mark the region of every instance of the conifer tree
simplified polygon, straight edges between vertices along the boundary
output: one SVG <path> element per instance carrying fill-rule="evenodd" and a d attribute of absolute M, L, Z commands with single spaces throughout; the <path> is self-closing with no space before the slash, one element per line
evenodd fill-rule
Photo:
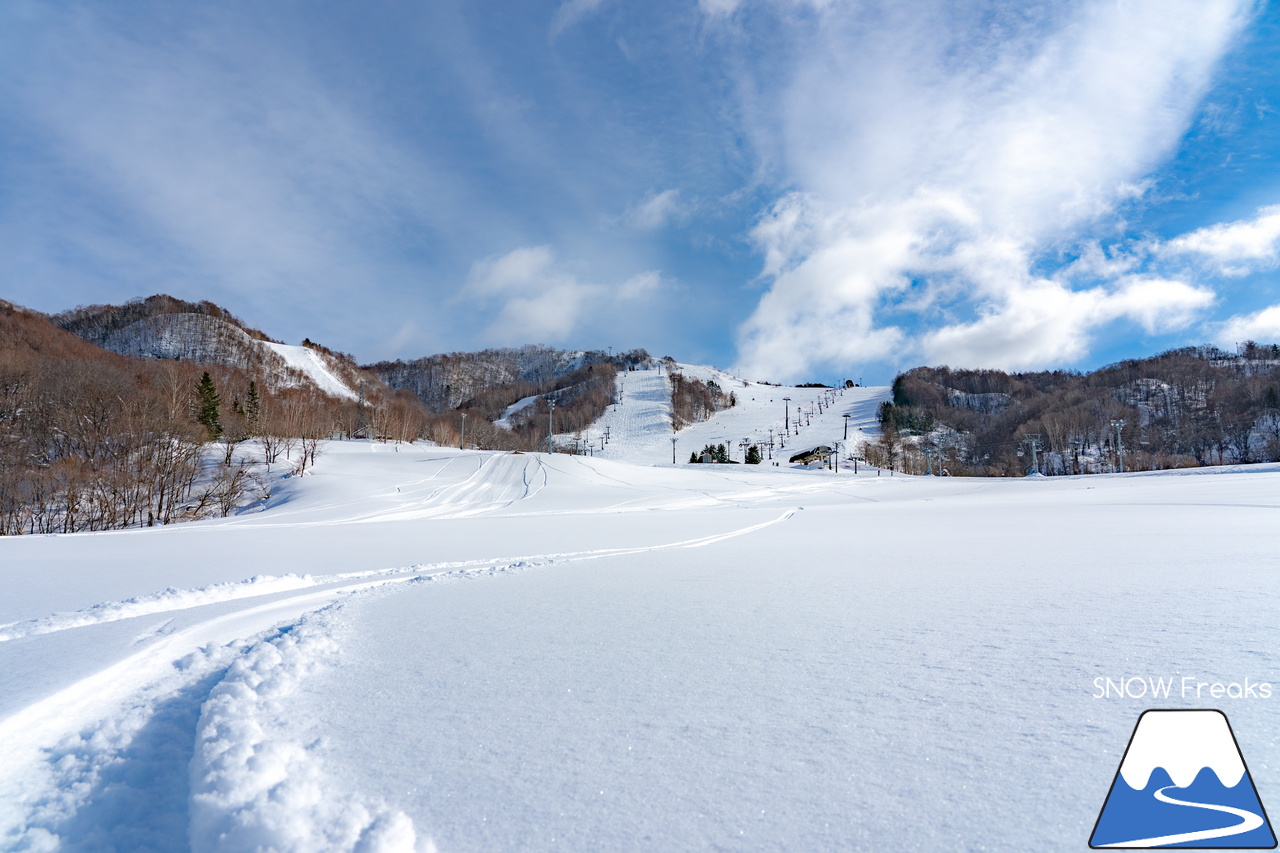
<path fill-rule="evenodd" d="M 261 411 L 261 399 L 254 380 L 250 380 L 246 397 L 244 408 L 246 419 L 251 431 L 256 431 Z"/>
<path fill-rule="evenodd" d="M 745 460 L 746 464 L 761 464 L 761 457 L 759 447 L 756 445 L 751 445 L 747 452 Z"/>
<path fill-rule="evenodd" d="M 197 403 L 196 422 L 205 427 L 210 441 L 215 441 L 222 435 L 223 429 L 220 419 L 220 397 L 208 372 L 204 371 L 197 387 Z"/>

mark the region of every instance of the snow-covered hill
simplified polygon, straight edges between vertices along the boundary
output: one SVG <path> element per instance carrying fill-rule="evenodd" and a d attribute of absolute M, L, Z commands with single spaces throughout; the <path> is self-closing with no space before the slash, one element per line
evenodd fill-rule
<path fill-rule="evenodd" d="M 184 360 L 203 364 L 235 367 L 255 374 L 274 387 L 312 386 L 324 393 L 341 398 L 356 399 L 358 395 L 352 384 L 358 369 L 335 356 L 316 347 L 292 346 L 271 341 L 262 332 L 251 328 L 220 307 L 207 302 L 189 303 L 162 294 L 118 306 L 87 306 L 53 317 L 56 324 L 89 342 L 118 354 L 139 358 Z M 371 376 L 361 378 L 376 382 Z"/>
<path fill-rule="evenodd" d="M 333 442 L 308 477 L 286 479 L 261 508 L 227 519 L 113 533 L 0 538 L 0 850 L 426 850 L 550 850 L 703 849 L 1056 851 L 1083 849 L 1145 699 L 1095 699 L 1095 678 L 1188 675 L 1206 683 L 1274 680 L 1280 636 L 1274 622 L 1279 466 L 1030 480 L 896 477 L 750 466 L 639 466 L 583 456 L 462 452 L 436 447 Z M 1264 801 L 1278 795 L 1280 707 L 1275 701 L 1223 699 Z M 1160 707 L 1201 707 L 1195 695 L 1161 698 Z"/>
<path fill-rule="evenodd" d="M 710 366 L 679 364 L 673 366 L 684 375 L 717 385 L 736 396 L 737 404 L 675 433 L 672 429 L 669 366 L 657 361 L 646 369 L 619 373 L 617 402 L 584 436 L 594 454 L 606 459 L 645 465 L 673 463 L 672 437 L 676 439 L 675 462 L 681 465 L 707 445 L 725 444 L 732 459 L 740 462 L 744 459 L 743 441 L 760 446 L 766 468 L 776 461 L 782 466 L 798 450 L 822 444 L 834 447 L 840 441 L 846 454 L 856 454 L 862 443 L 878 434 L 877 407 L 892 395 L 890 387 L 862 387 L 843 389 L 799 388 L 744 381 Z M 558 442 L 569 445 L 575 436 L 559 435 Z"/>

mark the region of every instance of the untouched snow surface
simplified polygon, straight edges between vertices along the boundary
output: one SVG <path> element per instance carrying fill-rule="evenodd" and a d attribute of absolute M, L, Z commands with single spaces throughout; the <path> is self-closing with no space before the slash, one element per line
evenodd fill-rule
<path fill-rule="evenodd" d="M 638 466 L 605 459 L 346 442 L 330 444 L 311 475 L 288 480 L 265 511 L 220 520 L 118 533 L 0 538 L 0 849 L 77 851 L 772 850 L 1083 850 L 1139 713 L 1149 707 L 1222 707 L 1229 716 L 1264 803 L 1280 801 L 1280 699 L 1095 698 L 1097 678 L 1193 676 L 1203 682 L 1277 681 L 1278 466 L 1031 480 L 927 478 L 744 466 Z M 642 399 L 633 372 L 617 415 Z M 839 403 L 875 408 L 872 390 Z"/>

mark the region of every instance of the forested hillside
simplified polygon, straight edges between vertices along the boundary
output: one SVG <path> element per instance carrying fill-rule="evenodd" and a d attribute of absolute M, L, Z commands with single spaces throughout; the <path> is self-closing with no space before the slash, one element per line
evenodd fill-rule
<path fill-rule="evenodd" d="M 533 345 L 518 348 L 492 349 L 477 352 L 440 354 L 409 361 L 380 362 L 364 367 L 396 391 L 413 393 L 435 415 L 430 419 L 432 436 L 452 444 L 461 439 L 462 413 L 467 415 L 467 442 L 484 448 L 523 450 L 545 448 L 549 428 L 559 435 L 577 433 L 598 419 L 614 400 L 616 373 L 651 361 L 649 354 L 640 348 L 614 356 L 601 351 L 574 352 Z M 495 424 L 513 404 L 535 396 L 535 400 L 509 417 L 504 427 Z M 549 417 L 554 402 L 554 418 Z"/>
<path fill-rule="evenodd" d="M 240 320 L 228 311 L 208 301 L 193 303 L 160 294 L 118 305 L 80 306 L 49 318 L 57 325 L 86 341 L 118 354 L 139 358 L 170 359 L 236 368 L 253 373 L 269 388 L 295 388 L 311 385 L 332 395 L 356 397 L 362 385 L 372 394 L 389 393 L 374 376 L 359 369 L 352 357 L 306 340 L 302 345 L 312 354 L 304 358 L 298 348 L 286 346 Z M 309 362 L 320 367 L 325 376 L 318 377 L 299 367 Z"/>
<path fill-rule="evenodd" d="M 84 531 L 167 523 L 235 510 L 268 492 L 261 473 L 280 463 L 305 473 L 329 439 L 359 437 L 388 441 L 428 440 L 494 449 L 545 448 L 550 427 L 559 435 L 585 430 L 614 401 L 616 372 L 650 360 L 641 349 L 617 357 L 598 352 L 573 353 L 543 347 L 451 354 L 374 366 L 397 386 L 393 388 L 348 356 L 307 340 L 300 348 L 278 344 L 216 305 L 156 296 L 118 306 L 85 306 L 50 318 L 0 301 L 0 534 Z M 506 412 L 517 401 L 525 401 L 519 411 Z"/>
<path fill-rule="evenodd" d="M 992 370 L 963 370 L 941 367 L 912 369 L 895 378 L 893 401 L 881 407 L 882 438 L 867 451 L 879 463 L 922 473 L 930 467 L 958 475 L 1019 475 L 1031 472 L 1033 461 L 1048 475 L 1146 470 L 1280 460 L 1280 346 L 1247 343 L 1235 354 L 1207 346 L 1173 350 L 1150 358 L 1124 361 L 1087 374 L 1060 371 L 1010 374 Z"/>
<path fill-rule="evenodd" d="M 519 399 L 549 390 L 556 380 L 593 364 L 611 362 L 624 367 L 647 361 L 650 357 L 642 349 L 612 357 L 602 351 L 573 352 L 537 345 L 529 345 L 519 348 L 504 348 L 433 355 L 408 361 L 384 361 L 364 366 L 392 389 L 412 391 L 430 410 L 439 412 L 470 406 L 481 407 L 492 406 L 489 395 L 499 389 L 503 389 L 497 397 L 507 400 L 498 406 L 498 410 Z"/>
<path fill-rule="evenodd" d="M 301 469 L 314 460 L 324 439 L 365 429 L 398 439 L 412 440 L 427 432 L 427 413 L 413 397 L 386 392 L 359 403 L 330 397 L 309 386 L 281 387 L 260 370 L 222 364 L 128 357 L 102 349 L 55 325 L 46 317 L 0 301 L 0 534 L 100 530 L 193 518 L 216 511 L 226 514 L 251 495 L 254 466 L 285 461 Z M 252 458 L 245 452 L 249 439 L 256 439 L 258 451 Z"/>

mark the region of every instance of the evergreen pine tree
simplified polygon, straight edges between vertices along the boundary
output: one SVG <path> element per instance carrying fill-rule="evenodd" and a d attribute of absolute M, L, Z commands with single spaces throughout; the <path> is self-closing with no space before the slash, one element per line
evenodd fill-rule
<path fill-rule="evenodd" d="M 690 464 L 698 464 L 700 461 L 698 454 L 695 452 L 691 452 L 691 455 L 689 461 Z"/>
<path fill-rule="evenodd" d="M 760 464 L 761 457 L 758 445 L 751 445 L 748 450 L 746 456 L 746 464 Z"/>
<path fill-rule="evenodd" d="M 251 429 L 256 429 L 261 409 L 261 400 L 254 381 L 250 380 L 246 397 L 246 401 L 244 407 L 246 418 Z"/>
<path fill-rule="evenodd" d="M 220 397 L 208 372 L 205 370 L 197 387 L 197 404 L 196 421 L 206 429 L 210 440 L 215 441 L 221 436 L 223 429 L 220 420 Z"/>

